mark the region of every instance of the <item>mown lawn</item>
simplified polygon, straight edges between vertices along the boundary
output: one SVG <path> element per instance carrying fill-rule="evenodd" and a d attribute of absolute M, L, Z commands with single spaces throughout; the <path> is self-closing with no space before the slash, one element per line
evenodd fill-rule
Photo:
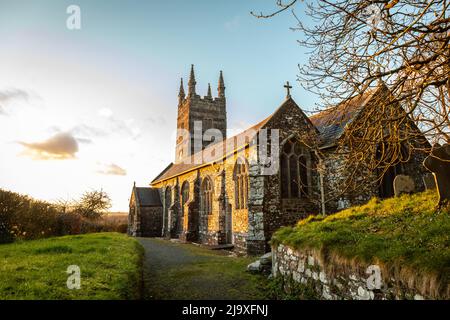
<path fill-rule="evenodd" d="M 323 252 L 334 252 L 345 258 L 354 259 L 370 263 L 375 261 L 392 265 L 398 265 L 410 267 L 417 272 L 433 274 L 437 276 L 443 284 L 448 283 L 450 272 L 450 212 L 449 207 L 436 210 L 437 196 L 435 192 L 425 192 L 412 195 L 406 195 L 381 201 L 373 198 L 368 204 L 347 209 L 336 214 L 324 217 L 319 216 L 300 221 L 297 226 L 283 228 L 276 232 L 272 240 L 273 244 L 283 243 L 297 248 L 306 247 L 319 249 Z"/>
<path fill-rule="evenodd" d="M 0 299 L 103 299 L 138 299 L 141 295 L 141 282 L 143 250 L 139 243 L 134 239 L 118 233 L 99 233 L 93 234 L 59 237 L 0 245 Z M 79 266 L 81 273 L 81 289 L 67 289 L 67 280 L 69 276 L 66 269 L 71 265 Z"/>

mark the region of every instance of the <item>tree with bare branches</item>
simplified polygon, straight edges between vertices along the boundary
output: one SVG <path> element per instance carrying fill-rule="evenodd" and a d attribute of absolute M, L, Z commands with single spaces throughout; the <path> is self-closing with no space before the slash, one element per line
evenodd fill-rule
<path fill-rule="evenodd" d="M 358 120 L 347 125 L 336 152 L 346 156 L 347 172 L 367 172 L 366 177 L 380 182 L 384 174 L 395 165 L 409 161 L 414 153 L 421 152 L 428 155 L 435 143 L 450 143 L 450 12 L 448 0 L 376 0 L 372 1 L 346 0 L 285 1 L 277 0 L 275 9 L 268 13 L 251 13 L 258 18 L 269 18 L 290 10 L 299 23 L 291 29 L 300 31 L 299 44 L 311 50 L 308 62 L 299 66 L 298 80 L 305 89 L 320 96 L 319 110 L 339 110 L 338 116 L 331 118 L 329 125 L 338 125 L 341 117 L 353 111 L 344 109 L 353 107 L 349 101 L 375 93 L 373 101 L 358 112 Z M 349 188 L 358 188 L 351 174 L 344 184 Z M 299 19 L 297 10 L 304 10 L 309 19 Z M 320 147 L 316 147 L 320 158 Z"/>
<path fill-rule="evenodd" d="M 448 0 L 389 0 L 369 1 L 347 0 L 321 0 L 317 1 L 304 1 L 306 13 L 316 23 L 306 24 L 297 19 L 298 25 L 292 29 L 301 31 L 302 37 L 299 41 L 300 45 L 312 49 L 309 62 L 300 66 L 299 80 L 306 89 L 321 96 L 321 107 L 332 106 L 375 87 L 380 81 L 384 82 L 395 97 L 395 102 L 400 102 L 406 112 L 403 116 L 411 116 L 432 142 L 450 142 L 449 98 L 450 88 L 450 12 Z M 294 7 L 301 1 L 293 0 L 287 3 L 277 0 L 278 10 L 268 14 L 252 14 L 260 18 L 269 18 L 291 8 L 295 16 Z"/>
<path fill-rule="evenodd" d="M 80 214 L 82 217 L 90 219 L 96 219 L 101 217 L 107 210 L 111 208 L 111 199 L 107 193 L 102 190 L 91 190 L 93 191 L 88 191 L 83 194 L 80 199 L 75 202 L 74 207 L 74 212 Z"/>

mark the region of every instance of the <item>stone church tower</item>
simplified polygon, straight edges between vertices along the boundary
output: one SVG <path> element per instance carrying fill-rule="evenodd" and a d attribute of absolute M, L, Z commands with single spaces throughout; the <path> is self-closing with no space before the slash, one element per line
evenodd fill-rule
<path fill-rule="evenodd" d="M 208 91 L 206 96 L 202 97 L 196 93 L 196 82 L 194 70 L 194 65 L 192 65 L 188 85 L 188 92 L 186 96 L 182 78 L 179 93 L 177 125 L 177 134 L 175 163 L 178 163 L 186 157 L 202 150 L 208 145 L 218 141 L 202 139 L 204 132 L 209 129 L 218 129 L 222 134 L 223 141 L 226 138 L 227 123 L 226 118 L 226 109 L 225 86 L 222 71 L 220 73 L 218 85 L 218 96 L 213 98 L 210 84 L 208 84 Z M 194 139 L 202 143 L 197 146 L 194 145 Z"/>

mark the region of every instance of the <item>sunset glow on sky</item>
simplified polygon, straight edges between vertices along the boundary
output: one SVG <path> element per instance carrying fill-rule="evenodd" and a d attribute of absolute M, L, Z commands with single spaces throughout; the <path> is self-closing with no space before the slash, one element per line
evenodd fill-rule
<path fill-rule="evenodd" d="M 0 0 L 0 37 L 2 41 L 0 58 L 0 188 L 27 194 L 40 199 L 49 200 L 77 198 L 83 191 L 102 188 L 111 195 L 114 211 L 126 211 L 133 181 L 144 187 L 174 159 L 177 103 L 180 77 L 184 77 L 186 84 L 190 65 L 196 65 L 197 92 L 203 96 L 210 81 L 215 96 L 220 69 L 224 72 L 227 99 L 228 127 L 234 132 L 258 122 L 274 111 L 285 98 L 284 82 L 288 81 L 294 86 L 292 95 L 302 108 L 312 110 L 317 99 L 296 84 L 297 66 L 308 58 L 305 51 L 296 44 L 299 34 L 288 29 L 295 26 L 296 20 L 289 12 L 270 20 L 255 19 L 249 11 L 271 11 L 276 1 L 202 1 L 32 1 Z M 81 8 L 82 30 L 68 30 L 66 26 L 66 7 L 75 3 Z"/>

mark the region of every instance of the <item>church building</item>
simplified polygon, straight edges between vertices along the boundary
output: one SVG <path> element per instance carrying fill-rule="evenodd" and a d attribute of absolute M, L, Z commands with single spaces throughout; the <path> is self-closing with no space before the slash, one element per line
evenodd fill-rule
<path fill-rule="evenodd" d="M 349 175 L 344 169 L 345 155 L 336 151 L 342 147 L 339 142 L 347 130 L 356 123 L 366 107 L 376 102 L 380 96 L 388 94 L 386 86 L 381 86 L 363 95 L 354 97 L 345 103 L 308 117 L 290 95 L 290 85 L 286 84 L 287 96 L 271 115 L 235 136 L 227 137 L 227 117 L 224 75 L 220 72 L 217 91 L 217 96 L 213 97 L 210 85 L 205 97 L 197 94 L 194 70 L 192 66 L 186 94 L 182 79 L 179 92 L 177 126 L 178 132 L 175 149 L 175 161 L 170 164 L 145 188 L 133 187 L 130 203 L 129 234 L 133 236 L 160 236 L 215 246 L 225 245 L 234 246 L 235 251 L 247 254 L 262 254 L 270 250 L 269 242 L 273 233 L 282 226 L 293 225 L 299 220 L 313 214 L 329 214 L 353 205 L 362 204 L 375 196 L 383 198 L 393 196 L 393 180 L 397 174 L 406 174 L 413 178 L 417 192 L 424 189 L 422 177 L 426 172 L 422 164 L 425 154 L 415 153 L 405 161 L 390 168 L 379 183 L 364 182 L 357 189 L 347 190 L 345 182 Z M 376 173 L 359 172 L 361 182 L 368 180 L 363 178 Z M 223 139 L 218 139 L 210 132 L 222 135 Z"/>

